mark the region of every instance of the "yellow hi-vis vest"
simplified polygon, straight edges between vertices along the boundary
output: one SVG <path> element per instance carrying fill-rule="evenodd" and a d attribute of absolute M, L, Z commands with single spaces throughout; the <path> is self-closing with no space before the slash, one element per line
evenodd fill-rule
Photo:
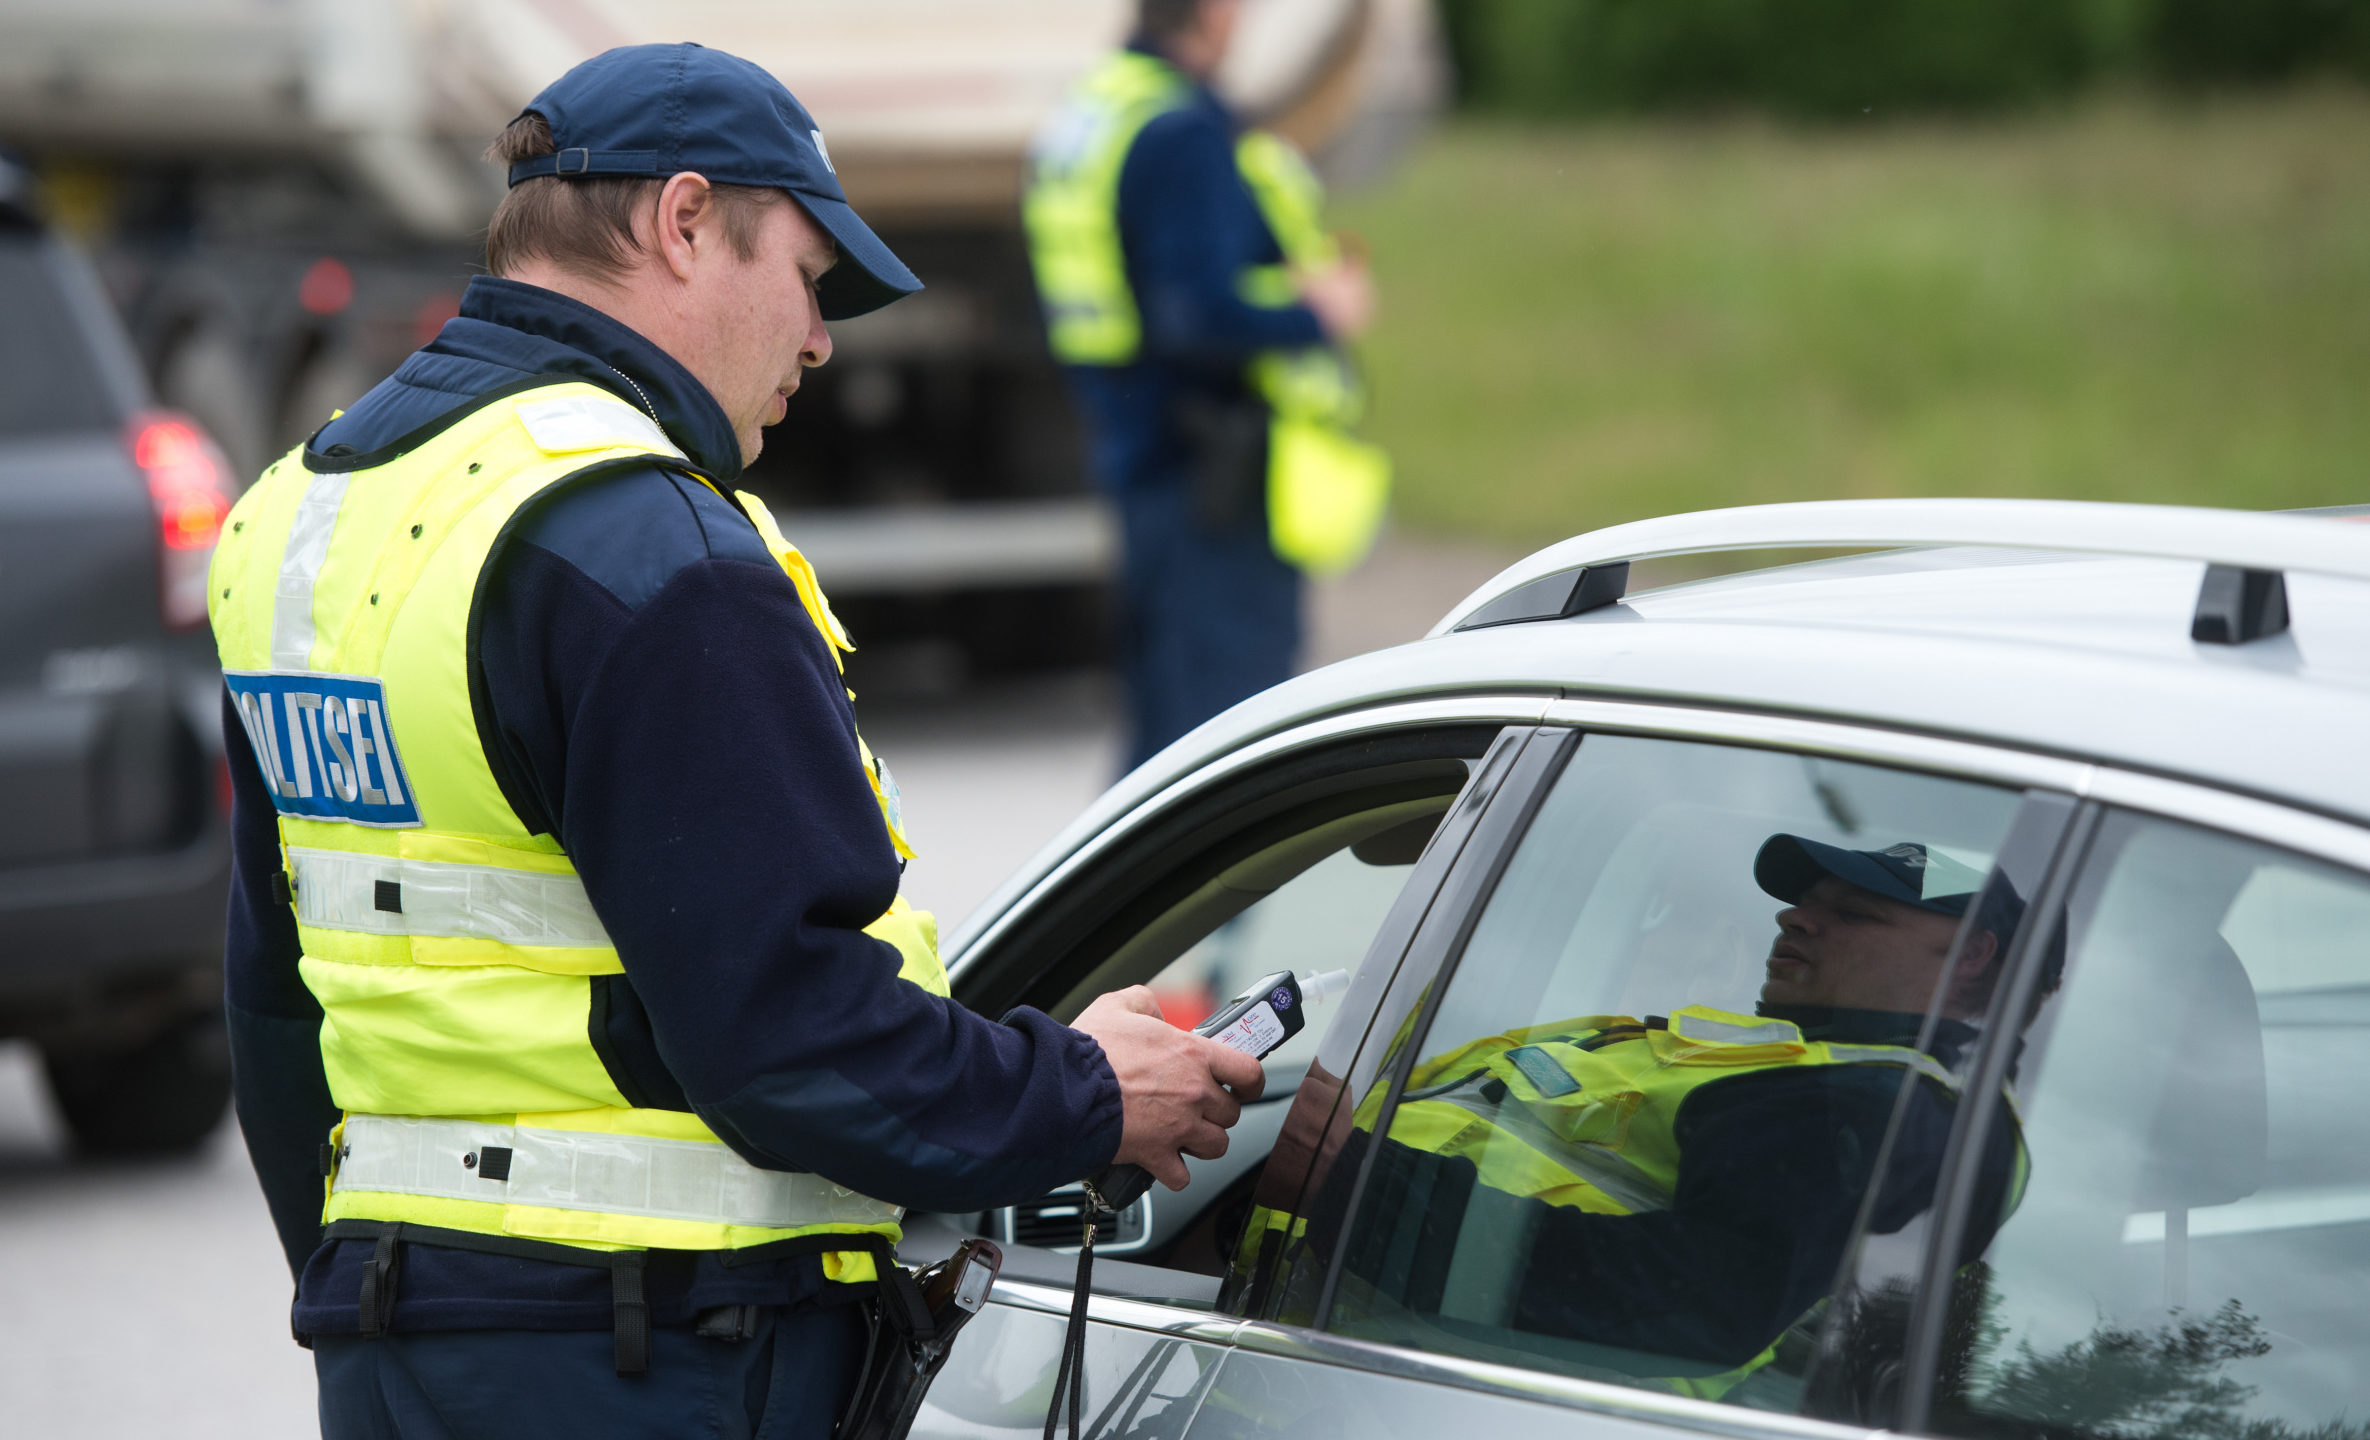
<path fill-rule="evenodd" d="M 1955 1096 L 1960 1082 L 1938 1059 L 1911 1047 L 1810 1041 L 1790 1022 L 1692 1006 L 1674 1010 L 1664 1027 L 1626 1016 L 1589 1016 L 1520 1029 L 1470 1042 L 1412 1067 L 1387 1139 L 1408 1149 L 1473 1162 L 1481 1185 L 1509 1194 L 1598 1214 L 1623 1215 L 1669 1209 L 1675 1196 L 1681 1155 L 1674 1128 L 1682 1106 L 1697 1087 L 1730 1076 L 1781 1067 L 1868 1064 L 1911 1070 Z M 1717 1400 L 1772 1360 L 1779 1336 L 1767 1349 L 1735 1369 L 1708 1375 L 1659 1377 L 1621 1376 L 1622 1382 Z M 1300 1233 L 1290 1217 L 1264 1210 L 1254 1213 L 1237 1269 L 1253 1262 L 1248 1248 L 1264 1235 Z M 1372 1135 L 1386 1089 L 1378 1084 L 1363 1103 L 1352 1125 Z"/>
<path fill-rule="evenodd" d="M 896 1241 L 900 1210 L 814 1175 L 759 1169 L 725 1146 L 694 1114 L 631 1105 L 590 1041 L 593 978 L 624 967 L 557 838 L 529 832 L 505 800 L 483 750 L 470 686 L 472 611 L 490 555 L 521 508 L 559 484 L 654 461 L 703 479 L 647 415 L 590 383 L 557 380 L 480 404 L 402 454 L 360 470 L 332 470 L 300 448 L 272 466 L 233 508 L 212 565 L 208 600 L 226 680 L 279 813 L 285 891 L 296 913 L 303 980 L 324 1010 L 319 1042 L 331 1096 L 346 1114 L 332 1141 L 324 1218 L 398 1222 L 601 1249 L 732 1249 L 831 1232 Z M 946 994 L 932 920 L 900 900 L 867 931 L 899 949 L 904 979 Z M 850 647 L 806 563 L 753 496 L 738 498 L 836 654 Z M 908 856 L 887 771 L 864 750 L 862 757 L 897 853 Z M 854 1248 L 824 1254 L 826 1276 L 851 1283 L 876 1278 L 873 1256 Z"/>
<path fill-rule="evenodd" d="M 1111 56 L 1076 86 L 1034 147 L 1022 214 L 1054 358 L 1066 364 L 1112 366 L 1133 363 L 1141 350 L 1141 314 L 1127 278 L 1117 216 L 1118 186 L 1128 152 L 1146 123 L 1189 102 L 1191 83 L 1167 62 L 1132 51 Z M 1364 414 L 1364 395 L 1355 375 L 1335 349 L 1319 346 L 1260 354 L 1250 364 L 1247 381 L 1271 409 L 1267 489 L 1270 541 L 1278 556 L 1311 573 L 1332 574 L 1353 566 L 1371 546 L 1387 506 L 1391 474 L 1387 455 L 1348 433 Z M 1275 307 L 1298 303 L 1294 268 L 1321 268 L 1339 260 L 1338 246 L 1321 221 L 1322 187 L 1299 153 L 1272 132 L 1250 131 L 1237 142 L 1236 165 L 1285 257 L 1282 265 L 1254 267 L 1237 278 L 1238 292 L 1250 303 Z"/>

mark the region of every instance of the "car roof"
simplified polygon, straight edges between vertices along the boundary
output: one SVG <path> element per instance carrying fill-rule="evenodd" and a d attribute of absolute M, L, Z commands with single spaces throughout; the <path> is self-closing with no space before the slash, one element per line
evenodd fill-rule
<path fill-rule="evenodd" d="M 1232 708 L 1123 779 L 1024 871 L 1010 894 L 1076 844 L 1209 760 L 1301 723 L 1380 703 L 1491 694 L 1620 700 L 1798 716 L 1946 736 L 2188 779 L 2370 823 L 2370 768 L 2360 757 L 2370 726 L 2370 577 L 2285 571 L 2289 629 L 2243 644 L 2209 644 L 2190 638 L 2208 560 L 1985 545 L 1927 545 L 1768 568 L 1652 589 L 1570 616 L 1457 630 L 1456 624 L 1571 558 L 1574 541 L 1540 552 L 1485 586 L 1423 640 L 1352 658 L 1296 678 Z M 2330 537 L 2357 548 L 2370 575 L 2370 527 L 2344 512 L 2294 519 L 2308 543 L 2301 551 L 2320 570 L 2348 567 L 2347 550 L 2312 549 Z"/>

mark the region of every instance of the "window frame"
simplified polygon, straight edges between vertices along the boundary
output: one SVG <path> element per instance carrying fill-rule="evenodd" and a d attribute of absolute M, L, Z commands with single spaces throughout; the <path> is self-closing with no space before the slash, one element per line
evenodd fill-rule
<path fill-rule="evenodd" d="M 1428 1029 L 1448 978 L 1510 857 L 1554 781 L 1589 734 L 1617 734 L 1727 744 L 1779 753 L 1860 762 L 2018 789 L 2068 806 L 2098 785 L 2103 769 L 2095 764 L 1950 738 L 1817 719 L 1622 701 L 1567 699 L 1547 705 L 1531 755 L 1552 754 L 1552 765 L 1525 765 L 1522 784 L 1510 777 L 1489 800 L 1495 819 L 1489 845 L 1469 843 L 1442 885 L 1384 1000 L 1367 1020 L 1366 1045 L 1388 1030 L 1377 1018 L 1423 994 L 1426 1011 L 1416 1023 Z M 1865 1425 L 1768 1412 L 1334 1334 L 1323 1328 L 1329 1320 L 1343 1258 L 1337 1246 L 1308 1326 L 1246 1318 L 1230 1343 L 1259 1353 L 1355 1367 L 1474 1390 L 1544 1401 L 1603 1415 L 1745 1437 L 1866 1436 Z M 1376 1128 L 1386 1130 L 1421 1040 L 1397 1059 Z M 1348 1199 L 1346 1223 L 1353 1223 L 1365 1204 L 1370 1153 Z M 2057 885 L 2071 848 L 2062 839 L 2042 875 L 2041 890 Z M 1933 1294 L 1920 1292 L 1912 1325 L 1941 1304 Z M 2165 806 L 2185 799 L 2192 786 L 2150 792 Z M 1954 1162 L 1965 1136 L 1954 1127 L 1949 1156 Z M 2017 972 L 2007 972 L 2003 992 L 2015 985 Z"/>

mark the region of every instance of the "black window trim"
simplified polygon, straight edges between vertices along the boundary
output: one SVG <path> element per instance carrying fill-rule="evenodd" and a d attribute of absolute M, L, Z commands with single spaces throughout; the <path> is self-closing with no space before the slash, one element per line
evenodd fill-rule
<path fill-rule="evenodd" d="M 1947 1142 L 1902 1357 L 1902 1386 L 1892 1426 L 1907 1434 L 1927 1434 L 1956 1267 L 1953 1263 L 1979 1195 L 1981 1165 L 1975 1156 L 2000 1105 L 2009 1067 L 2020 1055 L 2022 1029 L 2002 1023 L 2031 1003 L 2051 938 L 2063 922 L 2064 902 L 2086 861 L 2103 811 L 2096 803 L 2074 804 L 2027 914 L 2030 919 L 2015 940 L 1985 1019 L 1985 1035 L 1962 1090 L 1963 1099 Z"/>

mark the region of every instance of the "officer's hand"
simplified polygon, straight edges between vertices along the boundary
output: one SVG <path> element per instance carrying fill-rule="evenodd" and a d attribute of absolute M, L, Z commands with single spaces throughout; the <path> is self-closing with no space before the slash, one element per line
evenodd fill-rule
<path fill-rule="evenodd" d="M 1371 273 L 1361 260 L 1347 259 L 1326 268 L 1299 271 L 1296 276 L 1304 303 L 1315 313 L 1329 340 L 1341 342 L 1356 338 L 1371 324 L 1377 303 Z"/>
<path fill-rule="evenodd" d="M 1227 1129 L 1240 1117 L 1242 1102 L 1259 1097 L 1265 1077 L 1257 1060 L 1163 1020 L 1150 990 L 1139 985 L 1098 997 L 1072 1023 L 1099 1042 L 1123 1092 L 1123 1136 L 1114 1162 L 1139 1165 L 1171 1190 L 1182 1190 L 1190 1177 L 1183 1156 L 1214 1159 L 1226 1153 Z"/>

